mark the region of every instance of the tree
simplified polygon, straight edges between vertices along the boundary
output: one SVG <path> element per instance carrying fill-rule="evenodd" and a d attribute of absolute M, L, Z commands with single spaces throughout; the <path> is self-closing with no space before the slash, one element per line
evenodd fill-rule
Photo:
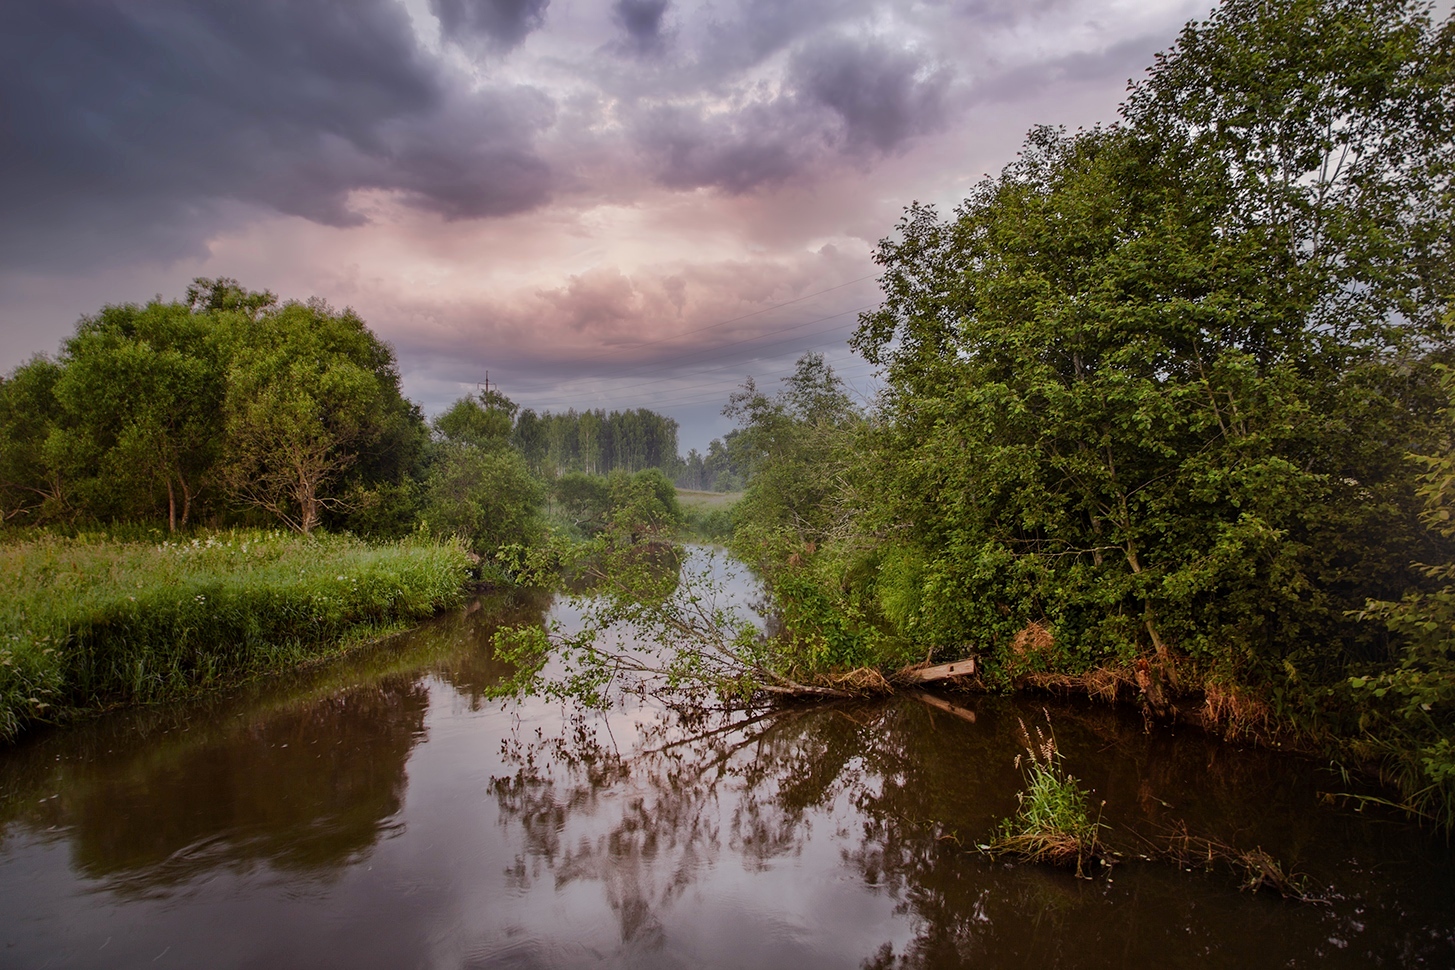
<path fill-rule="evenodd" d="M 63 370 L 59 363 L 43 356 L 37 356 L 19 367 L 7 378 L 0 378 L 0 521 L 32 521 L 59 513 L 65 504 L 65 490 L 61 471 L 49 447 L 59 409 L 54 390 Z"/>
<path fill-rule="evenodd" d="M 519 407 L 498 391 L 486 390 L 477 395 L 462 398 L 434 420 L 434 429 L 443 440 L 451 443 L 484 448 L 511 447 L 516 413 Z"/>
<path fill-rule="evenodd" d="M 746 555 L 751 547 L 758 547 L 750 562 L 828 540 L 843 525 L 848 510 L 843 501 L 846 469 L 853 453 L 852 441 L 864 420 L 845 393 L 842 382 L 818 353 L 803 354 L 780 393 L 770 396 L 758 388 L 751 376 L 722 411 L 740 424 L 731 438 L 731 464 L 746 469 L 753 479 L 735 514 L 742 530 L 734 547 Z"/>
<path fill-rule="evenodd" d="M 473 550 L 483 555 L 510 544 L 529 545 L 538 539 L 543 528 L 540 513 L 545 493 L 544 486 L 531 475 L 523 457 L 512 448 L 485 448 L 459 443 L 447 443 L 434 464 L 426 489 L 425 515 L 432 529 L 441 533 L 455 533 L 465 538 Z"/>
<path fill-rule="evenodd" d="M 215 464 L 221 435 L 222 361 L 210 315 L 194 313 L 182 304 L 153 302 L 145 306 L 125 305 L 107 306 L 97 316 L 83 319 L 62 350 L 63 371 L 53 389 L 64 423 L 53 433 L 66 439 L 77 485 L 93 514 L 113 518 L 133 518 L 151 513 L 159 493 L 164 493 L 168 531 L 187 525 L 195 500 Z"/>
<path fill-rule="evenodd" d="M 319 525 L 326 510 L 343 508 L 347 503 L 336 488 L 346 472 L 360 461 L 361 454 L 377 442 L 400 413 L 413 410 L 400 395 L 392 351 L 378 340 L 352 311 L 335 312 L 318 300 L 306 304 L 292 302 L 249 323 L 234 339 L 225 406 L 227 444 L 223 475 L 232 496 L 243 505 L 265 510 L 296 531 L 307 534 Z"/>
<path fill-rule="evenodd" d="M 1449 334 L 1435 324 L 1451 291 L 1449 26 L 1436 32 L 1421 4 L 1306 0 L 1285 4 L 1229 0 L 1207 22 L 1191 24 L 1126 103 L 1123 125 L 1068 136 L 1051 128 L 1033 130 L 1019 160 L 979 186 L 947 222 L 929 207 L 915 207 L 879 251 L 886 304 L 863 318 L 854 346 L 888 370 L 885 417 L 874 459 L 882 480 L 867 525 L 895 548 L 915 588 L 907 619 L 945 651 L 976 643 L 1008 671 L 1045 666 L 1076 672 L 1102 664 L 1133 671 L 1154 707 L 1181 687 L 1179 669 L 1190 664 L 1201 683 L 1252 684 L 1286 710 L 1309 699 L 1306 682 L 1336 676 L 1350 656 L 1377 654 L 1380 642 L 1347 621 L 1347 610 L 1421 581 L 1406 565 L 1429 545 L 1418 529 L 1411 474 L 1398 457 L 1427 438 L 1437 398 L 1430 363 L 1451 352 Z"/>

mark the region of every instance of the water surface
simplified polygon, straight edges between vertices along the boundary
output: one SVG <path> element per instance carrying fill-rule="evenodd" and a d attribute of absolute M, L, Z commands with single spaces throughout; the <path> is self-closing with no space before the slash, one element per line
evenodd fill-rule
<path fill-rule="evenodd" d="M 1455 865 L 1445 842 L 1395 819 L 1356 814 L 1321 797 L 1346 785 L 1315 762 L 1275 752 L 1242 749 L 1195 733 L 1146 733 L 1135 715 L 1083 704 L 1046 705 L 1070 768 L 1097 794 L 1111 839 L 1128 849 L 1178 828 L 1242 848 L 1260 847 L 1324 887 L 1325 905 L 1239 891 L 1235 875 L 1130 859 L 1102 878 L 994 862 L 974 849 L 1015 806 L 1018 721 L 1044 719 L 1042 702 L 966 696 L 955 699 L 974 717 L 953 716 L 910 697 L 680 718 L 647 703 L 600 717 L 539 701 L 501 703 L 483 693 L 507 671 L 490 656 L 489 635 L 500 621 L 539 621 L 551 605 L 544 597 L 491 597 L 344 662 L 168 709 L 122 713 L 32 738 L 0 755 L 0 967 L 797 967 L 1335 967 L 1455 965 Z"/>

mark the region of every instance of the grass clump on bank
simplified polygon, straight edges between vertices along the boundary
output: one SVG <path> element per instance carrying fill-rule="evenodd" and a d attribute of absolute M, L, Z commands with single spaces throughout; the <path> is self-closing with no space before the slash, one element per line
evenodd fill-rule
<path fill-rule="evenodd" d="M 0 607 L 0 739 L 11 739 L 30 722 L 61 720 L 80 711 L 123 703 L 153 702 L 258 672 L 296 665 L 337 651 L 342 643 L 432 614 L 461 600 L 470 563 L 457 544 L 415 540 L 376 546 L 349 537 L 288 535 L 280 532 L 232 531 L 178 542 L 143 543 L 88 536 L 67 539 L 48 536 L 7 544 L 0 553 L 0 586 L 9 592 Z"/>
<path fill-rule="evenodd" d="M 1100 821 L 1092 818 L 1088 792 L 1080 788 L 1078 780 L 1066 771 L 1048 720 L 1046 731 L 1036 726 L 1034 741 L 1024 722 L 1019 722 L 1026 754 L 1017 754 L 1015 761 L 1025 777 L 1025 788 L 1017 793 L 1019 808 L 1015 815 L 1002 821 L 999 834 L 987 847 L 992 855 L 1010 855 L 1027 861 L 1076 866 L 1077 875 L 1084 875 L 1086 866 L 1101 856 Z"/>

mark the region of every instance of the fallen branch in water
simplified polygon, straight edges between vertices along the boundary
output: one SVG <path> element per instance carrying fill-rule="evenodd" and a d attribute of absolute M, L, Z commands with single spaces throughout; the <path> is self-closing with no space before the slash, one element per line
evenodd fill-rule
<path fill-rule="evenodd" d="M 1249 850 L 1241 850 L 1215 839 L 1193 836 L 1188 832 L 1185 822 L 1179 822 L 1175 830 L 1156 841 L 1146 840 L 1152 851 L 1149 857 L 1170 861 L 1184 868 L 1199 866 L 1210 869 L 1221 866 L 1232 871 L 1240 877 L 1240 889 L 1247 891 L 1272 890 L 1286 898 L 1304 902 L 1327 903 L 1326 899 L 1314 894 L 1317 888 L 1306 874 L 1287 871 L 1283 865 L 1260 847 Z"/>

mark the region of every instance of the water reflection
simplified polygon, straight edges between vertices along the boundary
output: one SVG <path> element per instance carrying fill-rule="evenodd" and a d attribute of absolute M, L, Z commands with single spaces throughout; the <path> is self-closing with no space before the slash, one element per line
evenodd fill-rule
<path fill-rule="evenodd" d="M 426 737 L 425 716 L 431 696 L 419 670 L 432 668 L 479 708 L 485 687 L 499 680 L 505 668 L 477 648 L 502 621 L 540 621 L 550 601 L 539 594 L 477 598 L 467 609 L 405 636 L 384 642 L 350 662 L 254 685 L 252 689 L 170 709 L 144 710 L 36 738 L 7 753 L 0 802 L 0 833 L 17 825 L 67 840 L 78 872 L 128 894 L 155 894 L 217 868 L 246 869 L 260 863 L 311 879 L 327 879 L 400 827 L 398 817 L 407 786 L 406 765 L 415 746 Z"/>
<path fill-rule="evenodd" d="M 1140 721 L 1103 707 L 1060 703 L 1049 710 L 1070 768 L 1105 801 L 1110 841 L 1128 852 L 1173 824 L 1241 848 L 1261 847 L 1330 888 L 1331 905 L 1310 906 L 1238 891 L 1234 877 L 1130 860 L 1105 879 L 1081 882 L 1066 872 L 993 863 L 973 848 L 1015 807 L 1017 719 L 1041 716 L 1040 705 L 1000 698 L 957 698 L 974 720 L 910 698 L 685 715 L 642 704 L 604 717 L 489 699 L 488 689 L 508 673 L 488 649 L 498 624 L 570 617 L 539 595 L 493 598 L 349 661 L 171 709 L 134 712 L 39 736 L 0 757 L 0 965 L 417 966 L 860 966 L 874 968 L 1001 966 L 1441 966 L 1455 965 L 1455 867 L 1444 842 L 1395 821 L 1378 822 L 1323 805 L 1318 791 L 1338 781 L 1307 761 L 1230 746 L 1198 734 L 1144 733 Z"/>
<path fill-rule="evenodd" d="M 637 954 L 662 949 L 683 918 L 677 903 L 691 891 L 717 892 L 730 867 L 751 874 L 804 866 L 799 859 L 827 830 L 862 893 L 888 898 L 911 935 L 884 943 L 864 955 L 863 967 L 1124 966 L 1148 960 L 1171 966 L 1336 965 L 1447 965 L 1455 955 L 1450 858 L 1426 835 L 1392 824 L 1373 835 L 1346 815 L 1319 809 L 1309 767 L 1291 773 L 1289 759 L 1268 752 L 1236 751 L 1201 735 L 1176 740 L 1144 734 L 1112 711 L 1070 706 L 1054 712 L 1063 749 L 1114 808 L 1110 841 L 1131 855 L 1173 817 L 1217 838 L 1266 849 L 1320 876 L 1331 889 L 1330 905 L 1314 906 L 1238 891 L 1233 876 L 1129 859 L 1107 879 L 1080 882 L 1067 872 L 993 863 L 973 846 L 1014 808 L 1017 719 L 1031 715 L 1029 705 L 983 698 L 974 724 L 905 699 L 651 724 L 627 756 L 579 724 L 564 737 L 519 744 L 510 751 L 516 773 L 497 778 L 493 788 L 502 817 L 516 822 L 522 846 L 510 876 L 520 887 L 551 877 L 557 889 L 584 881 L 598 886 L 617 921 L 620 942 Z M 853 931 L 830 912 L 812 931 L 825 943 Z M 809 867 L 801 892 L 817 894 L 834 874 Z"/>

